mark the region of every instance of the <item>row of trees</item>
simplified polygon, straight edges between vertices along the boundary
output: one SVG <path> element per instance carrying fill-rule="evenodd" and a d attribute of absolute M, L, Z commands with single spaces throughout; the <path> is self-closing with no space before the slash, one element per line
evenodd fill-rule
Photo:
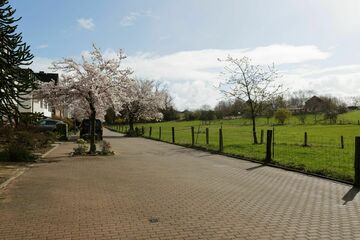
<path fill-rule="evenodd" d="M 268 102 L 263 104 L 264 107 L 259 111 L 258 116 L 270 118 L 274 116 L 275 112 L 279 109 L 286 109 L 298 118 L 301 123 L 305 123 L 305 116 L 308 114 L 313 114 L 315 119 L 313 120 L 316 121 L 317 114 L 323 114 L 325 118 L 330 120 L 332 119 L 336 120 L 336 116 L 341 113 L 346 112 L 347 108 L 345 102 L 333 96 L 323 96 L 315 97 L 320 100 L 317 104 L 309 103 L 307 106 L 306 101 L 312 98 L 316 93 L 312 91 L 298 91 L 291 93 L 284 97 L 282 96 L 272 99 Z M 217 119 L 236 117 L 249 117 L 251 114 L 248 104 L 244 101 L 240 99 L 233 100 L 221 101 L 215 106 L 214 111 Z M 298 97 L 298 93 L 306 93 L 306 97 Z"/>
<path fill-rule="evenodd" d="M 65 108 L 70 109 L 70 113 L 78 119 L 89 118 L 91 123 L 90 153 L 96 153 L 95 136 L 95 122 L 96 118 L 103 119 L 108 109 L 112 109 L 114 115 L 119 114 L 129 122 L 130 126 L 130 133 L 134 132 L 133 124 L 139 120 L 162 119 L 162 114 L 160 110 L 164 108 L 164 104 L 167 92 L 153 81 L 136 79 L 130 69 L 122 67 L 122 62 L 126 57 L 120 49 L 116 58 L 108 58 L 104 57 L 101 51 L 94 45 L 89 58 L 82 57 L 82 61 L 76 61 L 75 59 L 67 58 L 53 64 L 53 69 L 63 73 L 61 78 L 58 84 L 52 83 L 44 83 L 37 91 L 38 96 L 45 99 L 54 107 L 60 109 Z"/>
<path fill-rule="evenodd" d="M 8 0 L 0 1 L 0 41 L 1 45 L 0 52 L 0 119 L 16 119 L 20 116 L 19 107 L 28 108 L 24 103 L 30 92 L 34 97 L 46 99 L 49 104 L 59 110 L 67 109 L 76 119 L 91 118 L 91 140 L 90 153 L 96 152 L 95 142 L 95 118 L 103 118 L 107 109 L 112 109 L 115 116 L 119 114 L 128 121 L 132 131 L 134 122 L 162 118 L 163 114 L 171 118 L 171 112 L 175 111 L 172 104 L 172 100 L 165 88 L 161 89 L 159 84 L 152 81 L 135 79 L 131 70 L 121 66 L 125 56 L 121 50 L 117 54 L 116 58 L 108 59 L 102 55 L 101 51 L 94 46 L 89 58 L 83 57 L 81 61 L 67 58 L 53 64 L 53 70 L 63 73 L 59 82 L 40 83 L 30 74 L 32 70 L 23 68 L 32 63 L 33 56 L 30 52 L 30 48 L 22 39 L 21 33 L 16 33 L 17 23 L 21 18 L 14 18 L 15 10 L 10 6 Z"/>

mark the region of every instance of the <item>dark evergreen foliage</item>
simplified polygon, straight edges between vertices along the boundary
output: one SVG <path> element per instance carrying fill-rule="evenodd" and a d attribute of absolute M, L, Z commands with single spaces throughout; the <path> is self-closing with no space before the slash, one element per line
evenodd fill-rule
<path fill-rule="evenodd" d="M 23 40 L 21 34 L 16 32 L 17 27 L 16 23 L 22 18 L 15 18 L 14 16 L 15 10 L 9 5 L 8 0 L 0 0 L 0 115 L 6 115 L 10 117 L 18 114 L 18 106 L 27 107 L 22 105 L 26 94 L 30 93 L 35 86 L 35 78 L 30 69 L 22 69 L 20 68 L 32 64 L 33 55 L 30 52 L 30 48 Z"/>

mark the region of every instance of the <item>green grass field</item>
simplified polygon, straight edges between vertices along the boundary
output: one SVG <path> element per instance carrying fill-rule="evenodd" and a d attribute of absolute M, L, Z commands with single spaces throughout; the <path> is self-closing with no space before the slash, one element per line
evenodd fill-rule
<path fill-rule="evenodd" d="M 159 139 L 159 127 L 161 127 L 161 141 L 172 142 L 172 133 L 171 128 L 175 126 L 175 140 L 176 144 L 190 145 L 192 141 L 191 136 L 191 127 L 193 126 L 195 130 L 195 145 L 201 147 L 212 150 L 219 150 L 219 130 L 222 126 L 223 131 L 224 151 L 226 153 L 262 161 L 265 159 L 266 151 L 266 130 L 270 129 L 274 129 L 274 134 L 273 163 L 279 165 L 297 169 L 306 172 L 319 174 L 346 181 L 352 182 L 354 178 L 354 160 L 355 136 L 360 136 L 360 125 L 357 125 L 360 115 L 360 111 L 354 111 L 343 114 L 338 117 L 338 122 L 344 124 L 333 125 L 329 125 L 323 120 L 321 116 L 317 116 L 317 124 L 315 124 L 314 116 L 309 115 L 306 120 L 306 124 L 301 125 L 296 117 L 292 117 L 287 124 L 281 126 L 277 125 L 273 127 L 274 119 L 259 118 L 257 122 L 257 134 L 259 142 L 261 138 L 261 130 L 264 130 L 264 143 L 255 145 L 252 141 L 252 136 L 250 120 L 246 119 L 222 120 L 211 121 L 211 123 L 205 124 L 200 121 L 188 121 L 168 122 L 137 124 L 139 128 L 144 127 L 144 136 L 149 138 L 151 126 L 151 138 Z M 304 148 L 304 133 L 307 132 L 308 138 L 308 146 Z M 206 128 L 209 128 L 209 144 L 206 146 Z M 341 147 L 341 136 L 343 136 L 344 142 L 344 148 Z"/>

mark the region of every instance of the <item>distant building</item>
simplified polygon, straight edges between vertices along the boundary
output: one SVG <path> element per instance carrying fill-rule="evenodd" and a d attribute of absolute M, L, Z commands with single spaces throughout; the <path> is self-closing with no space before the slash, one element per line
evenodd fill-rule
<path fill-rule="evenodd" d="M 360 109 L 358 106 L 348 106 L 347 108 L 349 111 L 358 110 Z"/>
<path fill-rule="evenodd" d="M 324 101 L 320 98 L 316 96 L 313 96 L 305 102 L 304 109 L 305 112 L 315 113 L 316 112 L 321 112 L 324 108 Z"/>
<path fill-rule="evenodd" d="M 29 93 L 25 98 L 28 99 L 24 101 L 23 104 L 26 108 L 19 106 L 19 111 L 25 113 L 41 113 L 45 116 L 47 117 L 58 118 L 64 117 L 64 111 L 60 111 L 54 108 L 43 99 L 39 99 L 35 97 L 33 93 Z M 59 79 L 58 74 L 54 73 L 47 73 L 43 72 L 35 73 L 31 70 L 30 71 L 31 77 L 35 78 L 40 81 L 43 82 L 49 82 L 53 81 L 56 85 L 57 84 Z"/>
<path fill-rule="evenodd" d="M 291 113 L 295 115 L 298 114 L 299 114 L 304 112 L 304 108 L 300 107 L 289 107 L 288 109 Z"/>

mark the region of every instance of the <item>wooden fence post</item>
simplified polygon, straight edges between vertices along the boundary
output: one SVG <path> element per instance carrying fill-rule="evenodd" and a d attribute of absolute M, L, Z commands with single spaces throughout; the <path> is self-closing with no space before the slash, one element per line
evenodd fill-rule
<path fill-rule="evenodd" d="M 161 125 L 159 128 L 159 140 L 161 140 Z"/>
<path fill-rule="evenodd" d="M 150 125 L 149 132 L 149 136 L 151 139 L 152 131 L 152 127 Z"/>
<path fill-rule="evenodd" d="M 341 149 L 344 149 L 344 138 L 345 137 L 341 136 Z"/>
<path fill-rule="evenodd" d="M 260 144 L 263 144 L 264 136 L 264 131 L 265 130 L 261 129 L 261 133 L 260 137 L 261 135 Z"/>
<path fill-rule="evenodd" d="M 354 186 L 360 187 L 360 137 L 358 136 L 356 137 L 355 138 L 355 155 L 354 170 L 355 174 L 354 175 Z"/>
<path fill-rule="evenodd" d="M 145 131 L 144 126 L 142 126 L 142 135 L 144 135 Z"/>
<path fill-rule="evenodd" d="M 302 146 L 307 147 L 308 145 L 308 141 L 307 132 L 305 132 L 304 135 L 304 145 Z"/>
<path fill-rule="evenodd" d="M 267 163 L 271 162 L 271 158 L 272 154 L 271 155 L 272 145 L 272 130 L 267 130 L 267 134 L 266 151 L 266 157 L 265 162 Z"/>
<path fill-rule="evenodd" d="M 172 127 L 172 143 L 175 143 L 175 129 L 176 128 Z"/>
<path fill-rule="evenodd" d="M 194 128 L 192 125 L 191 130 L 191 135 L 192 145 L 193 147 L 195 142 L 194 133 Z"/>
<path fill-rule="evenodd" d="M 224 149 L 223 144 L 223 135 L 222 128 L 220 128 L 219 131 L 219 151 L 222 152 L 223 152 Z"/>
<path fill-rule="evenodd" d="M 275 128 L 273 124 L 272 135 L 272 159 L 276 158 L 275 157 Z"/>
<path fill-rule="evenodd" d="M 209 143 L 209 128 L 206 128 L 206 145 L 210 144 Z"/>

